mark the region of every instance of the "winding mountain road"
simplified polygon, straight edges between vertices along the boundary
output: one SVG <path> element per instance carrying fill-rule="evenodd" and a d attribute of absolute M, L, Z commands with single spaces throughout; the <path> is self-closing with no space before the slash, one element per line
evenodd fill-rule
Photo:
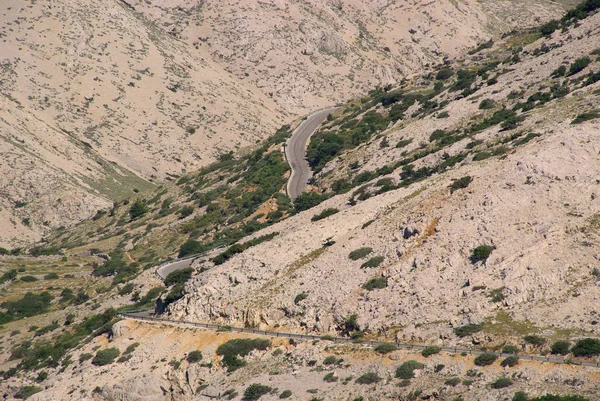
<path fill-rule="evenodd" d="M 307 181 L 311 178 L 312 174 L 306 158 L 306 153 L 307 143 L 310 137 L 327 117 L 331 113 L 337 109 L 337 105 L 332 107 L 316 111 L 311 114 L 295 129 L 286 145 L 285 151 L 287 160 L 291 168 L 292 172 L 287 184 L 287 189 L 288 195 L 293 201 L 302 193 L 306 191 Z"/>

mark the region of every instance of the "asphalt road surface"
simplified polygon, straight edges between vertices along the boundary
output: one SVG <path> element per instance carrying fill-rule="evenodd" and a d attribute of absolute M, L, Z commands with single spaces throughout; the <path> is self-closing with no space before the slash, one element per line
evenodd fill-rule
<path fill-rule="evenodd" d="M 292 171 L 287 184 L 287 190 L 289 197 L 293 200 L 306 191 L 307 185 L 307 181 L 311 178 L 312 173 L 306 160 L 306 153 L 307 143 L 310 137 L 327 117 L 331 113 L 335 111 L 336 107 L 332 107 L 326 109 L 320 110 L 310 115 L 296 128 L 288 142 L 286 148 L 286 157 Z"/>
<path fill-rule="evenodd" d="M 190 258 L 188 259 L 178 260 L 172 263 L 166 264 L 161 266 L 156 269 L 156 274 L 163 280 L 171 273 L 175 271 L 185 269 L 191 265 L 195 258 Z"/>

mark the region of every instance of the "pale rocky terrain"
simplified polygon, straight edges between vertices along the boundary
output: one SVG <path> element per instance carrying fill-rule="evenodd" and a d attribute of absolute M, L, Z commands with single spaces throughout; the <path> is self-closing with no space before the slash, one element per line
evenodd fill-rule
<path fill-rule="evenodd" d="M 7 0 L 0 5 L 1 123 L 2 152 L 1 177 L 0 246 L 11 248 L 42 237 L 50 227 L 69 226 L 109 207 L 112 201 L 136 196 L 130 191 L 151 186 L 144 180 L 161 181 L 208 164 L 224 151 L 244 149 L 273 133 L 276 128 L 313 109 L 351 98 L 377 86 L 395 83 L 427 66 L 513 29 L 531 26 L 561 15 L 567 3 L 506 1 L 431 2 L 291 1 L 264 2 L 244 1 L 127 1 L 53 0 L 48 2 Z M 18 201 L 28 203 L 24 209 L 14 208 Z"/>
<path fill-rule="evenodd" d="M 570 124 L 582 112 L 600 109 L 600 81 L 524 113 L 525 120 L 515 129 L 503 132 L 497 124 L 415 161 L 415 168 L 434 165 L 469 149 L 469 155 L 455 166 L 416 183 L 352 203 L 354 189 L 252 234 L 254 238 L 278 231 L 274 238 L 245 250 L 219 266 L 204 259 L 194 262 L 195 276 L 186 283 L 184 297 L 169 306 L 165 318 L 289 332 L 341 336 L 343 321 L 354 313 L 366 339 L 501 350 L 504 344 L 515 344 L 523 353 L 544 354 L 555 339 L 599 338 L 600 270 L 598 248 L 600 229 L 600 119 Z M 345 43 L 326 37 L 327 46 L 347 46 L 346 62 L 390 67 L 392 82 L 429 62 L 430 66 L 413 75 L 404 88 L 428 93 L 443 55 L 463 54 L 447 63 L 454 68 L 474 68 L 482 58 L 511 56 L 510 46 L 502 41 L 474 55 L 464 55 L 464 41 L 477 42 L 522 21 L 499 14 L 516 2 L 452 2 L 457 8 L 415 2 L 410 10 L 438 12 L 467 28 L 459 42 L 435 40 L 448 46 L 442 53 L 419 57 L 424 48 L 414 47 L 404 65 L 393 56 L 401 54 L 382 20 L 365 18 L 369 6 L 356 2 L 296 2 L 250 3 L 230 2 L 132 3 L 136 11 L 117 2 L 81 3 L 92 11 L 108 7 L 116 18 L 147 21 L 144 26 L 171 32 L 160 39 L 187 51 L 172 56 L 199 62 L 183 81 L 201 95 L 205 74 L 212 78 L 227 101 L 213 104 L 243 119 L 252 115 L 265 132 L 244 140 L 233 129 L 199 145 L 191 139 L 170 142 L 177 119 L 198 112 L 195 99 L 178 115 L 176 106 L 157 114 L 136 102 L 163 95 L 176 103 L 183 87 L 160 94 L 170 75 L 163 71 L 147 79 L 159 94 L 134 97 L 137 79 L 114 108 L 133 130 L 115 120 L 101 131 L 82 131 L 78 124 L 100 114 L 96 96 L 107 96 L 97 87 L 87 116 L 77 119 L 63 110 L 33 110 L 22 105 L 32 101 L 15 89 L 32 83 L 14 73 L 11 93 L 3 97 L 2 136 L 7 131 L 2 183 L 3 217 L 46 219 L 51 226 L 92 215 L 96 207 L 110 207 L 115 189 L 152 191 L 151 184 L 141 178 L 182 172 L 171 157 L 184 150 L 190 154 L 186 170 L 212 160 L 218 151 L 248 146 L 303 110 L 342 99 L 334 96 L 362 95 L 382 78 L 356 74 L 354 87 L 335 78 L 339 60 L 321 53 L 321 61 L 315 58 L 322 32 L 313 37 L 310 71 L 327 71 L 311 84 L 269 78 L 264 87 L 259 83 L 261 68 L 234 69 L 273 52 L 211 31 L 233 23 L 242 29 L 246 22 L 235 16 L 243 8 L 256 28 L 288 6 L 291 26 L 313 14 L 323 18 L 308 23 L 307 35 L 337 25 Z M 71 363 L 47 369 L 49 378 L 36 382 L 37 371 L 22 371 L 0 383 L 0 390 L 9 401 L 22 385 L 37 385 L 42 391 L 28 400 L 181 401 L 223 399 L 241 400 L 245 388 L 256 382 L 278 389 L 260 399 L 277 400 L 282 390 L 292 390 L 291 400 L 414 400 L 415 391 L 422 390 L 421 399 L 480 401 L 510 400 L 517 390 L 531 395 L 572 393 L 598 400 L 600 377 L 599 368 L 524 361 L 511 368 L 475 366 L 473 356 L 442 352 L 427 358 L 409 350 L 380 355 L 363 345 L 270 338 L 272 345 L 265 351 L 252 351 L 245 359 L 249 364 L 228 374 L 215 352 L 219 344 L 248 334 L 193 329 L 182 324 L 143 323 L 128 319 L 116 322 L 110 338 L 105 333 L 68 350 Z M 481 87 L 465 98 L 443 91 L 436 100 L 450 102 L 427 116 L 411 117 L 417 106 L 410 108 L 402 119 L 371 140 L 333 159 L 316 177 L 315 191 L 326 191 L 337 180 L 398 162 L 410 152 L 431 147 L 430 135 L 437 129 L 450 131 L 468 126 L 541 90 L 600 70 L 600 58 L 590 55 L 600 44 L 599 13 L 566 30 L 524 45 L 519 61 L 502 63 L 489 75 L 499 82 Z M 208 206 L 195 207 L 189 217 L 180 218 L 175 212 L 160 217 L 161 202 L 171 196 L 177 208 L 198 201 L 185 188 L 198 182 L 191 179 L 160 191 L 146 216 L 130 223 L 122 206 L 114 217 L 85 222 L 56 240 L 81 244 L 80 235 L 91 241 L 67 251 L 63 263 L 71 266 L 74 254 L 102 263 L 89 249 L 122 249 L 128 262 L 139 262 L 139 274 L 131 283 L 135 292 L 163 287 L 151 264 L 188 239 L 181 227 L 207 212 Z M 0 332 L 3 347 L 0 362 L 3 371 L 17 365 L 8 352 L 29 335 L 31 324 L 42 326 L 75 311 L 78 318 L 131 304 L 131 294 L 116 295 L 126 284 L 110 285 L 111 278 L 89 277 L 90 265 L 79 262 L 85 288 L 92 279 L 95 286 L 90 302 L 7 324 Z M 112 147 L 139 130 L 151 115 L 165 131 L 142 152 L 134 146 Z M 128 360 L 101 367 L 79 357 L 112 346 L 122 351 L 139 342 Z M 378 46 L 389 44 L 391 54 L 363 51 L 352 36 L 352 18 L 382 29 L 366 28 Z M 517 10 L 527 22 L 559 15 L 560 5 L 548 2 Z M 573 77 L 549 78 L 556 68 L 589 54 L 592 63 Z M 425 364 L 404 388 L 394 376 L 396 366 L 412 358 Z M 276 46 L 277 70 L 285 77 L 292 65 L 284 46 Z M 481 244 L 495 247 L 486 263 L 469 261 L 473 249 Z M 409 18 L 394 7 L 374 2 L 379 18 Z M 249 114 L 225 92 L 239 90 L 256 107 Z M 452 330 L 469 323 L 483 323 L 482 331 L 460 338 Z M 2 301 L 29 287 L 18 282 L 2 284 Z M 355 378 L 372 371 L 383 379 L 376 385 L 358 385 Z M 361 286 L 375 277 L 386 277 L 387 287 L 368 291 Z M 476 162 L 474 155 L 506 145 L 504 154 Z M 10 235 L 24 241 L 36 235 L 15 223 Z M 362 260 L 349 260 L 350 251 L 369 246 L 374 252 Z M 523 341 L 526 334 L 543 335 L 547 344 L 536 348 Z M 492 389 L 489 384 L 500 377 L 510 377 L 514 383 L 506 389 Z M 455 179 L 472 176 L 472 183 L 451 193 L 449 187 Z M 540 135 L 519 146 L 508 136 L 531 133 Z M 376 269 L 359 267 L 375 254 L 385 259 Z M 202 362 L 190 364 L 184 358 L 192 350 L 202 350 Z M 315 222 L 311 217 L 330 207 L 340 212 Z M 272 198 L 254 213 L 274 211 L 278 204 Z M 228 179 L 226 175 L 214 181 L 207 174 L 205 191 Z M 262 39 L 286 32 L 266 25 Z M 225 78 L 207 73 L 225 66 L 232 72 Z M 332 354 L 345 360 L 334 366 L 322 363 Z M 495 99 L 493 109 L 479 110 L 482 99 Z M 61 92 L 64 107 L 76 107 L 68 94 Z M 60 214 L 62 201 L 79 214 Z M 451 377 L 471 380 L 454 386 L 445 383 Z M 33 340 L 50 342 L 59 329 Z M 401 167 L 382 178 L 390 178 L 397 183 Z M 412 143 L 396 149 L 397 141 L 412 138 Z M 150 159 L 157 172 L 140 168 Z M 2 274 L 13 259 L 3 256 Z M 194 135 L 218 126 L 206 123 Z M 141 257 L 156 252 L 147 267 Z M 329 383 L 323 377 L 332 371 L 337 380 Z M 508 99 L 508 94 L 522 91 L 521 99 Z M 13 211 L 10 202 L 29 202 Z M 209 39 L 194 46 L 196 34 Z M 19 165 L 26 173 L 10 178 Z M 52 287 L 40 280 L 35 290 Z M 234 83 L 242 78 L 250 92 Z M 151 70 L 172 58 L 163 56 Z M 319 93 L 325 81 L 336 84 Z M 493 290 L 504 297 L 492 303 Z M 376 105 L 373 109 L 385 114 L 390 110 Z M 534 54 L 544 43 L 549 51 Z M 346 104 L 336 117 L 354 107 Z M 178 24 L 184 14 L 191 24 Z M 48 265 L 64 258 L 48 257 Z M 480 28 L 472 21 L 486 21 Z"/>

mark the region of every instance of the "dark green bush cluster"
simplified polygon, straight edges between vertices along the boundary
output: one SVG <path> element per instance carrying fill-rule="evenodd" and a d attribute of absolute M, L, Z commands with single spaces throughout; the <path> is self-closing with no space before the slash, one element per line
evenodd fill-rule
<path fill-rule="evenodd" d="M 243 399 L 249 401 L 254 401 L 258 399 L 272 391 L 271 387 L 260 384 L 255 383 L 246 388 Z"/>
<path fill-rule="evenodd" d="M 477 356 L 474 361 L 475 365 L 480 366 L 487 366 L 493 364 L 496 360 L 498 358 L 497 355 L 489 353 L 485 353 Z"/>
<path fill-rule="evenodd" d="M 25 294 L 22 298 L 14 301 L 3 301 L 0 305 L 7 312 L 0 312 L 0 325 L 14 320 L 29 317 L 44 313 L 45 313 L 50 305 L 50 302 L 55 298 L 49 293 L 45 291 L 39 294 L 36 294 L 29 292 Z"/>
<path fill-rule="evenodd" d="M 489 257 L 491 253 L 495 248 L 494 246 L 488 245 L 482 245 L 473 249 L 470 258 L 471 263 L 475 264 L 481 261 L 486 262 Z"/>
<path fill-rule="evenodd" d="M 474 49 L 470 51 L 469 52 L 470 55 L 473 55 L 485 49 L 491 48 L 492 47 L 494 42 L 493 41 L 491 38 L 489 41 L 482 43 L 479 45 Z"/>
<path fill-rule="evenodd" d="M 590 120 L 600 118 L 600 110 L 592 110 L 592 111 L 579 114 L 571 123 L 573 125 L 579 124 Z"/>
<path fill-rule="evenodd" d="M 395 373 L 395 378 L 408 379 L 414 378 L 414 370 L 420 369 L 424 369 L 424 365 L 414 360 L 409 360 L 398 366 Z"/>
<path fill-rule="evenodd" d="M 97 351 L 96 356 L 92 359 L 91 363 L 97 366 L 104 366 L 113 363 L 120 354 L 119 348 L 109 348 L 102 350 Z"/>
<path fill-rule="evenodd" d="M 572 9 L 571 9 L 564 15 L 560 21 L 554 20 L 547 22 L 540 27 L 540 31 L 543 35 L 548 36 L 552 34 L 555 30 L 568 27 L 578 21 L 584 19 L 600 8 L 600 0 L 585 0 Z"/>
<path fill-rule="evenodd" d="M 439 353 L 441 350 L 441 348 L 437 346 L 427 346 L 421 353 L 423 357 L 428 357 L 435 354 Z"/>
<path fill-rule="evenodd" d="M 197 350 L 196 350 L 189 352 L 186 357 L 186 361 L 189 363 L 196 363 L 202 360 L 202 355 L 201 351 Z"/>
<path fill-rule="evenodd" d="M 361 266 L 361 268 L 375 268 L 382 264 L 384 260 L 384 256 L 375 256 L 364 262 Z"/>
<path fill-rule="evenodd" d="M 373 251 L 372 248 L 368 247 L 362 247 L 350 252 L 348 256 L 349 258 L 350 259 L 355 261 L 363 258 L 369 255 Z"/>
<path fill-rule="evenodd" d="M 311 221 L 316 221 L 324 219 L 339 212 L 340 211 L 336 208 L 325 208 L 321 213 L 314 215 L 311 219 Z"/>
<path fill-rule="evenodd" d="M 499 378 L 490 384 L 491 387 L 495 389 L 500 389 L 508 387 L 512 385 L 513 383 L 511 379 L 504 377 L 500 378 Z"/>
<path fill-rule="evenodd" d="M 124 259 L 124 254 L 120 249 L 111 253 L 108 261 L 101 265 L 95 265 L 92 273 L 94 276 L 105 277 L 114 275 L 113 284 L 118 284 L 126 281 L 136 274 L 139 270 L 137 267 L 137 263 L 128 264 Z"/>
<path fill-rule="evenodd" d="M 586 338 L 578 341 L 576 343 L 571 349 L 572 354 L 576 357 L 581 356 L 588 357 L 593 356 L 600 355 L 600 340 L 592 338 Z"/>
<path fill-rule="evenodd" d="M 231 372 L 245 365 L 246 363 L 241 357 L 248 355 L 253 350 L 265 350 L 271 346 L 270 340 L 260 339 L 233 339 L 219 346 L 216 351 L 217 355 L 223 356 L 222 364 Z"/>
<path fill-rule="evenodd" d="M 468 187 L 472 181 L 472 177 L 470 176 L 465 176 L 458 179 L 455 179 L 451 185 L 449 186 L 450 190 L 450 194 L 457 190 L 459 189 L 463 189 Z"/>
<path fill-rule="evenodd" d="M 565 355 L 569 354 L 570 350 L 570 343 L 569 341 L 559 340 L 552 344 L 551 348 L 551 352 L 552 354 Z"/>
<path fill-rule="evenodd" d="M 24 400 L 28 398 L 33 395 L 42 391 L 42 388 L 35 386 L 24 386 L 19 388 L 19 389 L 15 394 L 15 398 L 18 399 L 22 399 Z"/>
<path fill-rule="evenodd" d="M 146 214 L 149 210 L 147 205 L 145 201 L 138 199 L 130 206 L 129 213 L 131 220 L 135 220 L 141 217 Z"/>
<path fill-rule="evenodd" d="M 311 208 L 321 203 L 327 199 L 327 195 L 324 195 L 313 192 L 305 192 L 300 195 L 294 200 L 294 207 L 296 212 L 300 212 Z"/>
<path fill-rule="evenodd" d="M 536 346 L 541 346 L 545 344 L 546 340 L 546 339 L 540 336 L 534 335 L 528 335 L 524 337 L 524 341 L 529 344 Z"/>
<path fill-rule="evenodd" d="M 444 384 L 454 387 L 461 383 L 461 379 L 458 377 L 454 377 L 447 379 Z"/>
<path fill-rule="evenodd" d="M 479 132 L 493 126 L 500 124 L 503 130 L 507 130 L 515 128 L 519 123 L 523 121 L 523 117 L 516 115 L 515 111 L 508 109 L 503 109 L 496 111 L 491 117 L 486 119 L 482 123 L 473 124 L 470 128 L 470 132 L 473 133 Z"/>
<path fill-rule="evenodd" d="M 372 291 L 376 289 L 382 289 L 387 287 L 387 278 L 385 277 L 378 277 L 369 280 L 364 284 L 363 284 L 362 288 L 368 291 Z"/>
<path fill-rule="evenodd" d="M 373 372 L 368 372 L 364 374 L 357 378 L 355 382 L 358 384 L 374 384 L 379 382 L 383 379 L 375 373 Z"/>
<path fill-rule="evenodd" d="M 303 300 L 307 298 L 309 294 L 306 292 L 302 292 L 295 296 L 294 303 L 297 305 Z"/>
<path fill-rule="evenodd" d="M 517 365 L 519 360 L 520 359 L 516 356 L 510 356 L 501 361 L 501 366 L 504 367 L 512 367 Z"/>

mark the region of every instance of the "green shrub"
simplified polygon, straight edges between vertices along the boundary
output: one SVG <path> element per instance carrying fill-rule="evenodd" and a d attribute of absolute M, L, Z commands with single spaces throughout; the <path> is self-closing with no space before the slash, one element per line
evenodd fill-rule
<path fill-rule="evenodd" d="M 141 217 L 147 213 L 149 209 L 147 205 L 139 199 L 138 199 L 130 206 L 129 213 L 131 220 L 135 220 Z"/>
<path fill-rule="evenodd" d="M 591 62 L 591 59 L 588 57 L 583 57 L 575 60 L 570 66 L 569 71 L 567 75 L 569 76 L 574 75 L 586 68 Z"/>
<path fill-rule="evenodd" d="M 93 354 L 89 353 L 82 353 L 79 358 L 79 362 L 81 363 L 92 358 L 93 356 Z"/>
<path fill-rule="evenodd" d="M 405 379 L 409 379 L 414 378 L 414 370 L 419 369 L 423 369 L 424 365 L 414 360 L 409 360 L 398 366 L 395 373 L 395 378 Z"/>
<path fill-rule="evenodd" d="M 450 192 L 452 193 L 457 190 L 467 188 L 472 181 L 472 177 L 468 176 L 465 176 L 460 178 L 453 181 L 453 183 L 448 187 L 450 188 Z"/>
<path fill-rule="evenodd" d="M 306 292 L 302 292 L 295 296 L 294 303 L 297 305 L 303 300 L 307 298 L 309 294 Z"/>
<path fill-rule="evenodd" d="M 92 364 L 98 366 L 102 366 L 112 364 L 115 360 L 120 354 L 119 349 L 115 348 L 109 348 L 102 350 L 98 351 L 95 356 L 92 360 Z"/>
<path fill-rule="evenodd" d="M 204 246 L 199 242 L 195 240 L 191 239 L 190 239 L 185 242 L 185 243 L 181 245 L 178 257 L 181 258 L 186 256 L 195 254 L 200 253 L 207 250 L 205 246 Z"/>
<path fill-rule="evenodd" d="M 560 25 L 558 20 L 552 20 L 540 26 L 540 33 L 545 36 L 549 37 L 555 30 L 559 29 Z"/>
<path fill-rule="evenodd" d="M 300 212 L 311 208 L 321 203 L 326 200 L 326 196 L 313 192 L 304 192 L 297 197 L 294 201 L 294 207 L 296 212 Z"/>
<path fill-rule="evenodd" d="M 570 341 L 560 340 L 555 342 L 554 342 L 551 347 L 551 353 L 554 354 L 565 355 L 569 354 L 570 350 Z"/>
<path fill-rule="evenodd" d="M 527 401 L 529 398 L 526 393 L 522 391 L 519 391 L 515 393 L 512 398 L 511 401 Z"/>
<path fill-rule="evenodd" d="M 421 353 L 423 357 L 428 357 L 435 354 L 439 353 L 441 350 L 441 348 L 437 346 L 427 346 Z"/>
<path fill-rule="evenodd" d="M 440 69 L 436 75 L 436 80 L 445 80 L 451 77 L 454 73 L 454 71 L 450 68 L 446 68 L 448 67 Z"/>
<path fill-rule="evenodd" d="M 481 110 L 491 109 L 495 107 L 496 103 L 491 99 L 485 99 L 481 101 L 478 107 Z"/>
<path fill-rule="evenodd" d="M 504 346 L 502 350 L 502 353 L 509 354 L 516 354 L 519 352 L 519 348 L 517 346 L 509 344 L 508 344 Z"/>
<path fill-rule="evenodd" d="M 480 366 L 486 366 L 490 365 L 494 363 L 498 357 L 495 354 L 485 353 L 476 357 L 474 361 L 475 365 Z"/>
<path fill-rule="evenodd" d="M 127 283 L 119 289 L 118 294 L 124 296 L 122 295 L 127 295 L 131 293 L 132 292 L 134 287 L 133 283 Z"/>
<path fill-rule="evenodd" d="M 364 284 L 363 284 L 362 288 L 368 291 L 372 291 L 376 289 L 382 289 L 387 287 L 387 278 L 385 277 L 377 277 L 379 278 L 374 278 L 369 280 Z"/>
<path fill-rule="evenodd" d="M 513 383 L 511 379 L 504 377 L 503 378 L 499 378 L 495 381 L 491 383 L 490 384 L 491 387 L 495 389 L 500 389 L 508 387 L 512 385 Z"/>
<path fill-rule="evenodd" d="M 24 400 L 28 398 L 33 395 L 42 391 L 42 388 L 35 386 L 23 386 L 22 385 L 15 395 L 15 398 Z"/>
<path fill-rule="evenodd" d="M 374 384 L 379 382 L 383 379 L 376 374 L 376 373 L 372 372 L 368 372 L 364 374 L 357 378 L 355 382 L 358 384 Z"/>
<path fill-rule="evenodd" d="M 344 319 L 343 326 L 343 331 L 348 335 L 353 332 L 357 332 L 360 331 L 360 327 L 357 320 L 358 316 L 356 314 L 352 314 Z"/>
<path fill-rule="evenodd" d="M 340 359 L 333 355 L 329 355 L 331 356 L 326 357 L 324 361 L 323 362 L 324 365 L 331 365 L 341 363 L 342 360 L 343 362 L 343 359 Z"/>
<path fill-rule="evenodd" d="M 520 359 L 516 356 L 510 356 L 501 361 L 501 366 L 504 367 L 512 367 L 517 365 L 519 360 Z"/>
<path fill-rule="evenodd" d="M 373 251 L 372 248 L 368 247 L 361 247 L 349 253 L 348 257 L 352 260 L 358 260 L 363 258 L 369 255 Z"/>
<path fill-rule="evenodd" d="M 264 395 L 272 391 L 271 387 L 260 384 L 251 384 L 244 392 L 244 400 L 251 401 L 257 400 Z"/>
<path fill-rule="evenodd" d="M 23 282 L 34 282 L 39 280 L 35 277 L 30 275 L 25 275 L 27 276 L 23 276 L 19 279 Z"/>
<path fill-rule="evenodd" d="M 408 146 L 411 142 L 412 144 L 413 139 L 402 139 L 404 140 L 400 140 L 396 145 L 396 148 L 402 148 Z"/>
<path fill-rule="evenodd" d="M 376 256 L 371 258 L 365 262 L 359 267 L 363 268 L 375 268 L 382 264 L 384 260 L 384 256 Z"/>
<path fill-rule="evenodd" d="M 583 113 L 578 115 L 571 123 L 573 125 L 579 124 L 593 119 L 600 118 L 600 110 L 591 110 L 593 111 Z"/>
<path fill-rule="evenodd" d="M 481 261 L 486 262 L 489 257 L 491 253 L 495 248 L 494 246 L 486 245 L 482 245 L 472 249 L 472 253 L 470 257 L 471 264 L 475 264 Z"/>
<path fill-rule="evenodd" d="M 324 219 L 339 212 L 340 211 L 336 208 L 325 208 L 321 213 L 314 215 L 311 219 L 311 221 L 316 221 Z"/>
<path fill-rule="evenodd" d="M 374 351 L 381 354 L 386 354 L 391 352 L 397 350 L 397 348 L 395 344 L 391 343 L 383 343 L 385 344 L 380 344 L 375 347 Z"/>
<path fill-rule="evenodd" d="M 543 337 L 535 335 L 528 335 L 524 337 L 524 341 L 529 344 L 536 346 L 542 346 L 547 341 Z"/>
<path fill-rule="evenodd" d="M 191 215 L 194 211 L 194 207 L 192 206 L 184 206 L 184 207 L 180 209 L 178 213 L 180 219 L 183 219 Z"/>
<path fill-rule="evenodd" d="M 46 280 L 54 280 L 59 278 L 59 277 L 57 273 L 49 273 L 44 276 L 45 281 Z"/>
<path fill-rule="evenodd" d="M 0 325 L 16 319 L 35 316 L 46 312 L 51 302 L 54 298 L 50 293 L 45 291 L 39 294 L 34 294 L 30 292 L 26 293 L 23 298 L 13 301 L 7 301 L 0 303 L 0 306 L 7 311 L 5 312 L 0 312 Z"/>
<path fill-rule="evenodd" d="M 578 340 L 571 350 L 573 356 L 577 357 L 582 356 L 586 357 L 598 355 L 600 354 L 600 340 L 595 339 L 591 338 L 586 338 L 584 339 Z"/>
<path fill-rule="evenodd" d="M 202 360 L 202 355 L 201 351 L 197 350 L 196 350 L 189 352 L 186 357 L 187 362 L 190 363 L 196 363 Z"/>
<path fill-rule="evenodd" d="M 557 395 L 547 394 L 542 396 L 530 399 L 527 400 L 529 401 L 590 401 L 589 399 L 578 395 Z"/>
<path fill-rule="evenodd" d="M 461 379 L 458 377 L 454 377 L 447 379 L 444 384 L 454 387 L 461 383 Z"/>
<path fill-rule="evenodd" d="M 265 350 L 271 346 L 270 340 L 260 339 L 233 339 L 219 346 L 216 351 L 217 355 L 223 356 L 223 365 L 227 367 L 230 372 L 235 370 L 245 365 L 245 361 L 239 358 L 248 355 L 253 350 Z"/>
<path fill-rule="evenodd" d="M 280 399 L 284 399 L 288 398 L 292 395 L 292 391 L 288 390 L 284 390 L 279 396 Z"/>
<path fill-rule="evenodd" d="M 460 337 L 464 337 L 478 332 L 482 330 L 483 326 L 482 324 L 468 324 L 463 326 L 457 327 L 453 330 L 456 335 Z"/>
<path fill-rule="evenodd" d="M 191 277 L 194 270 L 190 267 L 172 272 L 167 275 L 167 276 L 164 280 L 164 284 L 168 287 L 175 284 L 183 284 L 187 282 Z"/>

